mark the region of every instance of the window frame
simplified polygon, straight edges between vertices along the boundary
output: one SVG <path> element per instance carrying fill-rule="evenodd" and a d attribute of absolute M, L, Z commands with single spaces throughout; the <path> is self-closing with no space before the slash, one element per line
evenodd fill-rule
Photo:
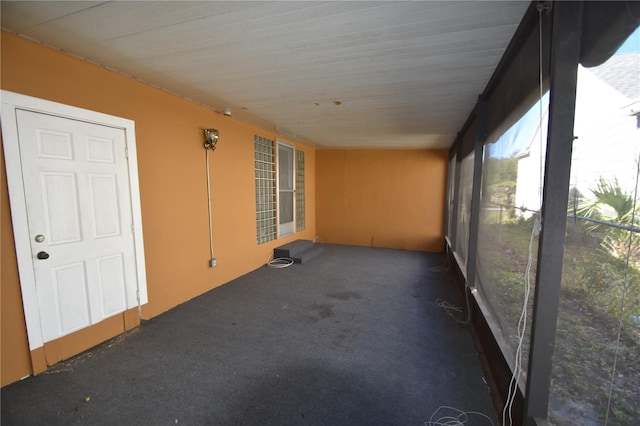
<path fill-rule="evenodd" d="M 254 135 L 254 182 L 256 209 L 256 241 L 258 245 L 271 241 L 292 236 L 306 229 L 306 198 L 305 183 L 306 179 L 305 150 L 297 149 L 295 144 L 278 139 L 272 139 L 259 135 Z M 292 200 L 293 218 L 289 229 L 282 232 L 283 228 L 279 222 L 280 214 L 280 191 L 279 168 L 280 164 L 279 151 L 280 144 L 292 149 L 292 168 L 291 172 L 293 201 Z"/>

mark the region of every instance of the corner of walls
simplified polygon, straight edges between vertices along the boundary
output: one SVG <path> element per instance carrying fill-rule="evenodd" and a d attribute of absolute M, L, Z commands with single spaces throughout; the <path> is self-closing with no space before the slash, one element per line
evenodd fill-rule
<path fill-rule="evenodd" d="M 448 150 L 413 150 L 317 150 L 316 155 L 316 201 L 318 234 L 323 241 L 331 243 L 425 251 L 441 252 L 444 242 L 444 224 L 446 181 Z"/>

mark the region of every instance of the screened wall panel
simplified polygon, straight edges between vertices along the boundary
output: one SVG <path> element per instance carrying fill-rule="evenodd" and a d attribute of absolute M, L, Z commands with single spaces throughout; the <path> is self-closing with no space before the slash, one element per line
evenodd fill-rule
<path fill-rule="evenodd" d="M 603 64 L 593 68 L 579 67 L 573 151 L 562 284 L 551 390 L 550 419 L 554 425 L 587 424 L 637 425 L 640 414 L 640 212 L 638 192 L 638 165 L 640 161 L 640 131 L 638 117 L 629 113 L 640 98 L 640 52 L 619 52 Z M 640 31 L 635 38 L 640 43 Z"/>
<path fill-rule="evenodd" d="M 473 185 L 474 164 L 475 158 L 474 152 L 477 135 L 477 130 L 476 119 L 474 116 L 462 132 L 458 140 L 461 149 L 457 151 L 458 161 L 456 165 L 460 170 L 459 172 L 457 213 L 456 230 L 456 238 L 454 252 L 457 256 L 460 263 L 461 272 L 466 276 L 470 226 Z"/>
<path fill-rule="evenodd" d="M 511 58 L 503 63 L 502 75 L 498 78 L 493 79 L 483 95 L 487 102 L 487 133 L 500 134 L 505 133 L 517 121 L 536 103 L 539 97 L 540 74 L 542 74 L 544 90 L 548 89 L 548 80 L 550 59 L 551 15 L 545 12 L 541 14 L 534 10 L 525 17 L 522 25 L 526 32 L 522 40 L 517 43 L 517 50 Z M 542 46 L 540 42 L 540 26 L 542 22 Z M 540 52 L 542 52 L 542 68 L 540 68 Z"/>
<path fill-rule="evenodd" d="M 490 324 L 494 335 L 502 347 L 503 352 L 512 369 L 518 368 L 523 383 L 526 370 L 531 322 L 530 318 L 535 280 L 538 234 L 533 230 L 539 220 L 546 140 L 548 95 L 528 111 L 503 134 L 489 136 L 489 143 L 484 146 L 482 183 L 478 243 L 477 272 L 476 286 L 478 290 L 477 296 L 485 309 L 489 310 L 495 322 Z M 527 296 L 526 306 L 528 311 L 526 317 L 521 317 Z M 520 338 L 523 342 L 518 352 Z"/>
<path fill-rule="evenodd" d="M 453 236 L 453 222 L 452 224 L 453 216 L 455 185 L 456 154 L 449 160 L 448 169 L 448 181 L 447 204 L 447 236 L 452 243 Z"/>
<path fill-rule="evenodd" d="M 591 425 L 636 425 L 640 416 L 640 229 L 638 189 L 640 162 L 640 36 L 637 17 L 640 5 L 630 2 L 543 2 L 533 4 L 467 122 L 478 120 L 489 135 L 476 135 L 484 141 L 481 178 L 473 182 L 480 191 L 478 235 L 469 235 L 469 218 L 475 231 L 475 216 L 470 218 L 473 160 L 469 126 L 463 128 L 451 151 L 458 153 L 459 188 L 454 187 L 456 174 L 449 172 L 448 206 L 458 206 L 448 212 L 447 235 L 455 235 L 455 257 L 462 271 L 476 269 L 474 299 L 489 326 L 490 333 L 483 321 L 471 321 L 489 360 L 489 369 L 502 403 L 507 400 L 508 383 L 503 383 L 513 369 L 522 394 L 515 398 L 525 416 L 506 410 L 502 422 L 514 424 Z M 625 43 L 622 50 L 601 65 L 608 52 L 635 28 L 635 43 Z M 575 67 L 579 61 L 594 68 L 579 68 L 575 127 L 572 121 Z M 467 259 L 468 242 L 477 243 L 476 259 Z M 552 86 L 555 94 L 540 95 Z M 547 154 L 547 130 L 552 136 Z M 560 304 L 556 323 L 556 303 Z"/>
<path fill-rule="evenodd" d="M 466 268 L 469 237 L 469 229 L 471 209 L 471 204 L 473 184 L 474 154 L 470 154 L 459 163 L 460 171 L 459 195 L 458 212 L 456 228 L 456 237 L 455 252 L 461 264 L 459 265 L 464 274 L 466 274 Z"/>

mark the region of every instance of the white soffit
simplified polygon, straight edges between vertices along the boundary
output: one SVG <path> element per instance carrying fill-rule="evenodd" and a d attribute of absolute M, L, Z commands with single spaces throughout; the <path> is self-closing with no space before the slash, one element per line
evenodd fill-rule
<path fill-rule="evenodd" d="M 235 117 L 290 137 L 311 142 L 320 148 L 445 148 L 449 146 L 487 83 L 529 4 L 525 1 L 471 2 L 388 2 L 366 1 L 328 2 L 301 1 L 249 2 L 216 1 L 202 2 L 171 1 L 49 2 L 15 2 L 2 0 L 1 5 L 2 27 L 132 76 L 220 111 L 228 106 Z"/>

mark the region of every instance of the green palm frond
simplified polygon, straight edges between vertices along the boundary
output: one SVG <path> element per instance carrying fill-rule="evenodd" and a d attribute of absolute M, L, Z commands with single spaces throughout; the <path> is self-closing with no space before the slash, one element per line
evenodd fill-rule
<path fill-rule="evenodd" d="M 640 218 L 634 216 L 633 212 L 634 202 L 632 195 L 625 193 L 617 179 L 608 181 L 601 177 L 595 187 L 590 190 L 594 197 L 583 201 L 577 206 L 576 215 L 594 219 L 603 220 L 623 226 L 640 227 Z M 585 225 L 588 230 L 599 233 L 602 239 L 601 244 L 608 252 L 617 257 L 622 257 L 631 248 L 632 259 L 636 257 L 640 251 L 640 236 L 636 233 L 602 224 L 590 223 Z"/>
<path fill-rule="evenodd" d="M 610 220 L 619 224 L 630 225 L 631 221 L 633 205 L 633 197 L 629 194 L 625 193 L 618 182 L 617 178 L 612 181 L 608 181 L 601 177 L 594 188 L 590 189 L 594 197 L 586 200 L 579 204 L 577 211 L 578 215 L 595 219 L 605 219 Z M 606 213 L 609 211 L 615 211 L 615 216 Z"/>
<path fill-rule="evenodd" d="M 591 190 L 599 204 L 611 207 L 617 214 L 615 219 L 619 221 L 628 216 L 629 216 L 633 208 L 633 199 L 631 195 L 624 192 L 616 178 L 612 181 L 608 181 L 601 177 L 598 182 L 596 188 Z"/>

